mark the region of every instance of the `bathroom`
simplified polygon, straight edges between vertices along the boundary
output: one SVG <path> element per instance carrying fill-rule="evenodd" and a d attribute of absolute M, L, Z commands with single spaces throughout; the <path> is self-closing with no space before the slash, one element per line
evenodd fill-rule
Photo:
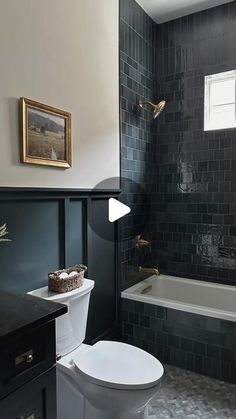
<path fill-rule="evenodd" d="M 1 54 L 0 105 L 1 114 L 0 193 L 0 369 L 0 419 L 160 419 L 172 418 L 232 419 L 236 418 L 236 159 L 236 2 L 223 0 L 188 1 L 106 0 L 31 1 L 0 2 Z M 57 271 L 63 269 L 64 285 L 71 282 L 68 273 L 79 277 L 78 289 L 62 293 L 48 290 L 48 273 L 52 279 Z"/>

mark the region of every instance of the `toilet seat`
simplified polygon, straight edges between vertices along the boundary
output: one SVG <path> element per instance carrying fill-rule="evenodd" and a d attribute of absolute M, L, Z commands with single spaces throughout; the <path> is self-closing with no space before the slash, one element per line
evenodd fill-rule
<path fill-rule="evenodd" d="M 73 354 L 73 360 L 76 371 L 90 382 L 105 387 L 123 390 L 134 390 L 151 388 L 157 384 L 164 372 L 162 364 L 153 356 L 141 349 L 124 343 L 108 341 L 99 341 L 88 350 L 83 353 Z"/>

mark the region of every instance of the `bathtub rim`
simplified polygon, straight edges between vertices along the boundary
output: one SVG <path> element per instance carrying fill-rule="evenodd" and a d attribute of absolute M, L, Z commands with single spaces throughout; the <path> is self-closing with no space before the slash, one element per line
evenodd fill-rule
<path fill-rule="evenodd" d="M 158 281 L 158 277 L 154 276 L 150 276 L 144 280 L 132 286 L 121 292 L 121 299 L 127 299 L 150 304 L 182 311 L 201 315 L 229 321 L 236 323 L 236 312 L 218 309 L 212 307 L 208 307 L 199 305 L 190 304 L 183 302 L 175 300 L 163 298 L 154 297 L 147 294 L 134 293 L 138 291 L 137 290 L 152 284 L 153 282 Z M 162 277 L 169 278 L 172 280 L 180 281 L 184 283 L 189 283 L 189 281 L 207 288 L 217 288 L 223 290 L 230 290 L 230 289 L 236 293 L 236 287 L 231 285 L 227 285 L 198 280 L 179 277 L 168 275 L 163 274 Z"/>

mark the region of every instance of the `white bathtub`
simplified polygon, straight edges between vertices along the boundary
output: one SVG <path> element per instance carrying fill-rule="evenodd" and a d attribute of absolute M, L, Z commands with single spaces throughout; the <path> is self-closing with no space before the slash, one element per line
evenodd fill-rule
<path fill-rule="evenodd" d="M 232 286 L 215 284 L 213 283 L 165 275 L 153 276 L 127 289 L 121 293 L 121 297 L 124 298 L 179 310 L 236 322 L 236 287 Z"/>

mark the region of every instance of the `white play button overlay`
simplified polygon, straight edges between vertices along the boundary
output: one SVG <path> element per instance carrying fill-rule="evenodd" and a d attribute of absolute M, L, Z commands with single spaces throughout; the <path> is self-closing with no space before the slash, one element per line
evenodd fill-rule
<path fill-rule="evenodd" d="M 109 215 L 108 217 L 110 222 L 113 222 L 130 213 L 131 209 L 126 205 L 113 198 L 110 198 L 109 201 Z"/>

